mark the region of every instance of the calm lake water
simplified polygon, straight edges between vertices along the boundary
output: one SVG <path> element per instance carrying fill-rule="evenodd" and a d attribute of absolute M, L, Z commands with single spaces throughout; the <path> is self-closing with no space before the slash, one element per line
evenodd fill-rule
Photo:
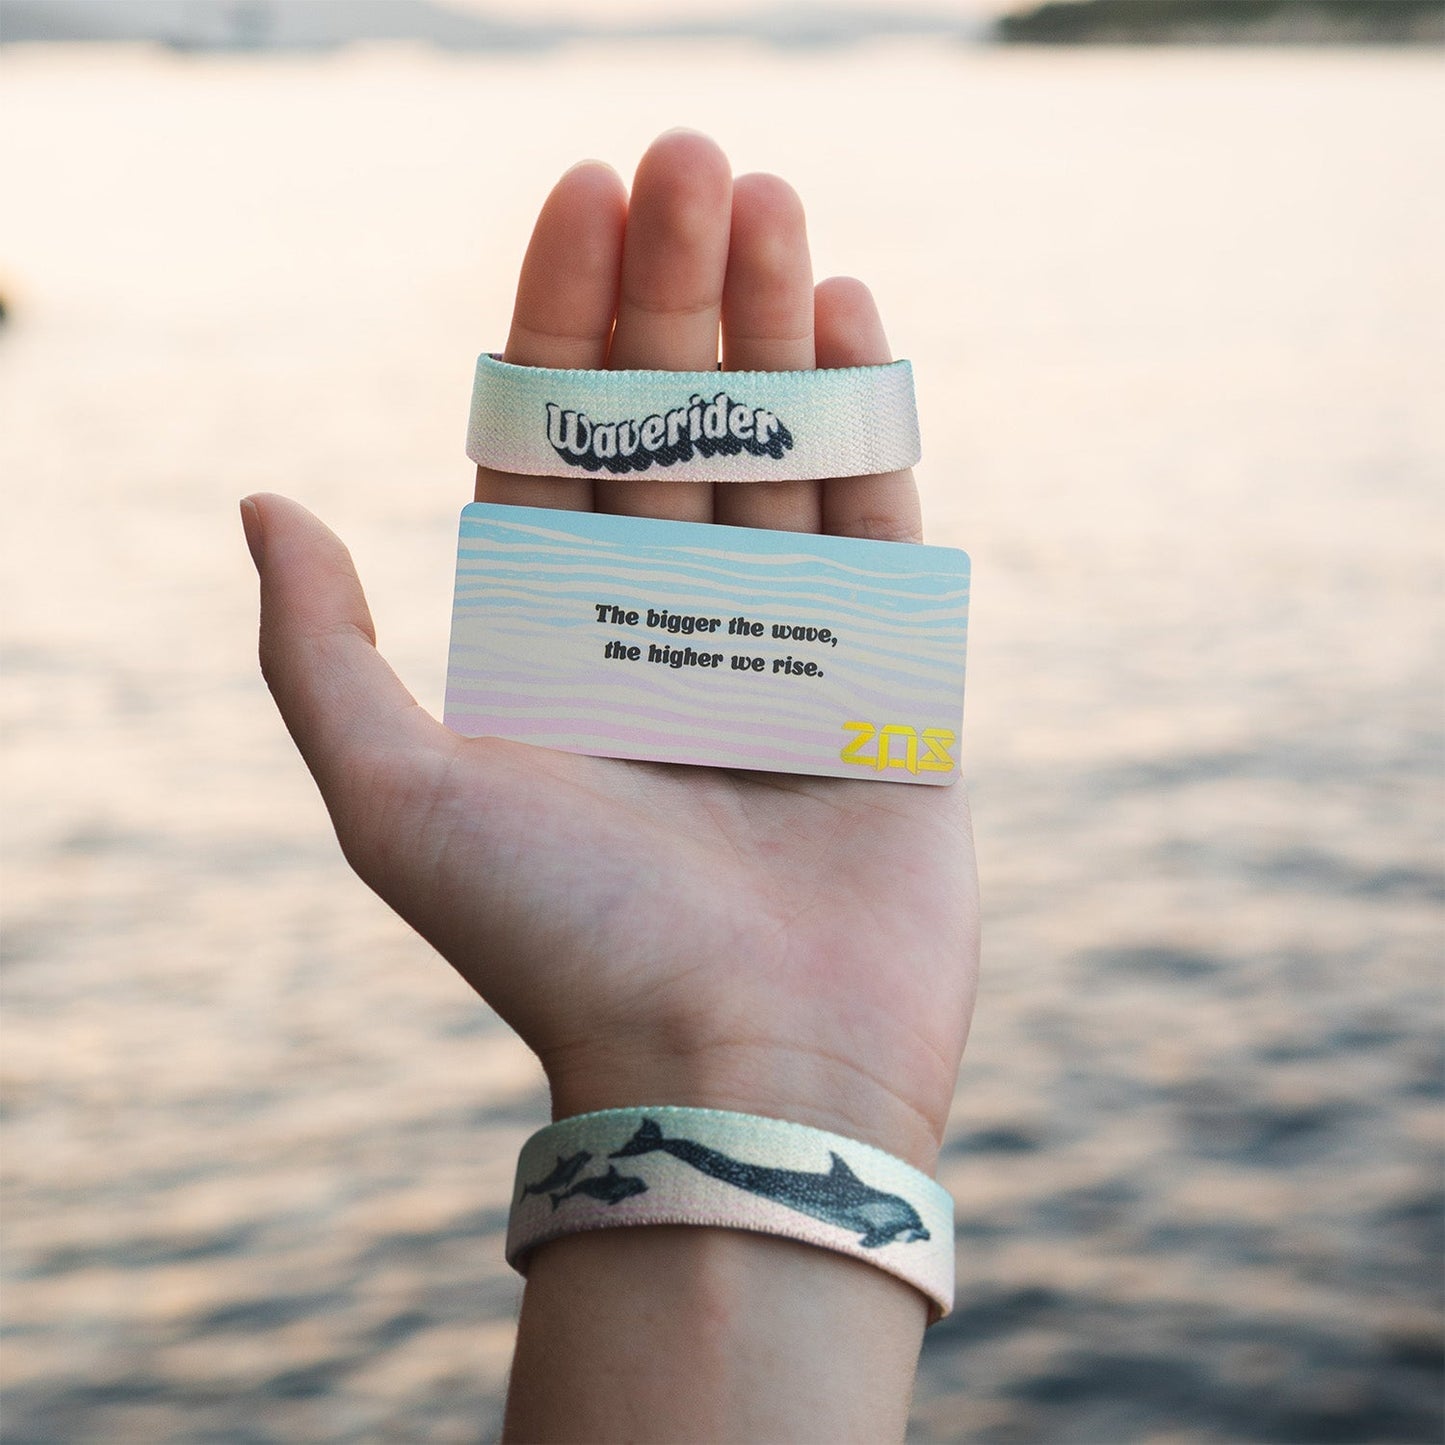
<path fill-rule="evenodd" d="M 517 1290 L 500 1245 L 516 1150 L 546 1112 L 536 1068 L 458 979 L 349 875 L 254 667 L 254 586 L 234 499 L 259 487 L 299 496 L 352 544 L 391 659 L 429 707 L 441 704 L 456 514 L 471 488 L 462 442 L 473 355 L 504 338 L 516 268 L 537 203 L 561 168 L 591 152 L 628 171 L 650 136 L 676 122 L 711 129 L 738 164 L 789 175 L 808 204 L 819 269 L 865 276 L 919 378 L 931 540 L 966 546 L 975 569 L 966 747 L 987 905 L 986 977 L 941 1174 L 958 1200 L 959 1311 L 928 1336 L 912 1424 L 916 1441 L 1435 1441 L 1441 1439 L 1441 483 L 1445 468 L 1445 68 L 1436 54 L 1255 52 L 1025 54 L 904 46 L 782 55 L 757 48 L 628 45 L 503 60 L 394 49 L 307 58 L 172 58 L 135 49 L 1 53 L 0 473 L 4 478 L 5 955 L 4 978 L 6 1441 L 468 1441 L 497 1428 Z"/>

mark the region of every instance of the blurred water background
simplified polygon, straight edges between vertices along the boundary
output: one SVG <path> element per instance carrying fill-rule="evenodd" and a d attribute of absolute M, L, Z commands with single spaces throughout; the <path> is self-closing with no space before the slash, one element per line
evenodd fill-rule
<path fill-rule="evenodd" d="M 959 1311 L 927 1336 L 911 1432 L 921 1441 L 1433 1441 L 1441 1438 L 1441 482 L 1445 467 L 1445 72 L 1438 51 L 1007 51 L 918 36 L 821 49 L 670 39 L 482 54 L 383 44 L 317 54 L 179 55 L 141 47 L 12 47 L 0 54 L 0 472 L 4 479 L 4 1439 L 8 1442 L 465 1441 L 497 1431 L 518 1286 L 500 1252 L 514 1158 L 547 1107 L 535 1066 L 471 992 L 349 874 L 254 666 L 255 588 L 234 505 L 250 489 L 284 490 L 311 505 L 353 545 L 389 656 L 427 706 L 441 705 L 456 514 L 472 485 L 461 447 L 474 353 L 505 337 L 515 273 L 536 207 L 558 172 L 587 153 L 629 169 L 656 131 L 683 122 L 716 134 L 738 166 L 787 174 L 807 202 L 819 271 L 864 275 L 919 378 L 931 540 L 967 547 L 976 568 L 966 740 L 986 902 L 985 981 L 941 1172 L 958 1201 Z"/>

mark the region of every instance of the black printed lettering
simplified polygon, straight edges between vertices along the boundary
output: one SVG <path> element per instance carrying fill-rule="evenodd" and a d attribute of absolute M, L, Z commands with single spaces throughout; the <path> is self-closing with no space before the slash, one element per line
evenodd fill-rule
<path fill-rule="evenodd" d="M 545 404 L 545 426 L 548 443 L 567 464 L 589 472 L 604 471 L 615 474 L 644 471 L 654 466 L 666 468 L 698 458 L 747 454 L 781 461 L 794 444 L 793 434 L 773 412 L 737 402 L 722 390 L 709 399 L 694 394 L 686 404 L 663 414 L 599 422 L 578 411 L 550 402 Z"/>

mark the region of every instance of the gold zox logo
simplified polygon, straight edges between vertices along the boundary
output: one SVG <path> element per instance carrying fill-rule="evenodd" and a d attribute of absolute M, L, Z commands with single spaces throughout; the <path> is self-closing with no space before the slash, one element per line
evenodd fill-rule
<path fill-rule="evenodd" d="M 868 722 L 850 721 L 843 724 L 844 731 L 854 734 L 839 753 L 843 762 L 879 771 L 892 767 L 905 768 L 913 774 L 928 771 L 952 772 L 955 763 L 950 751 L 956 740 L 955 731 L 929 727 L 919 732 L 910 726 L 891 724 L 880 727 Z"/>

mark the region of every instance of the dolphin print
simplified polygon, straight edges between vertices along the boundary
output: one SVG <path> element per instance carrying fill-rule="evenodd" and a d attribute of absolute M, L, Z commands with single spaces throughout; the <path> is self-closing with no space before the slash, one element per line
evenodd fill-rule
<path fill-rule="evenodd" d="M 632 1139 L 607 1157 L 613 1159 L 660 1151 L 668 1153 L 708 1175 L 825 1222 L 859 1232 L 861 1245 L 871 1249 L 888 1243 L 929 1240 L 930 1236 L 916 1210 L 904 1198 L 878 1190 L 861 1181 L 839 1155 L 830 1151 L 832 1167 L 821 1174 L 747 1164 L 694 1141 L 665 1137 L 656 1121 L 644 1118 Z"/>
<path fill-rule="evenodd" d="M 544 1178 L 534 1183 L 526 1185 L 522 1190 L 522 1196 L 547 1193 L 557 1189 L 565 1188 L 592 1158 L 591 1152 L 583 1150 L 565 1159 L 558 1155 L 556 1167 Z"/>
<path fill-rule="evenodd" d="M 623 1199 L 647 1191 L 647 1185 L 640 1177 L 620 1175 L 614 1164 L 605 1175 L 584 1178 L 565 1191 L 551 1193 L 552 1206 L 554 1210 L 564 1201 L 580 1194 L 614 1205 Z"/>

